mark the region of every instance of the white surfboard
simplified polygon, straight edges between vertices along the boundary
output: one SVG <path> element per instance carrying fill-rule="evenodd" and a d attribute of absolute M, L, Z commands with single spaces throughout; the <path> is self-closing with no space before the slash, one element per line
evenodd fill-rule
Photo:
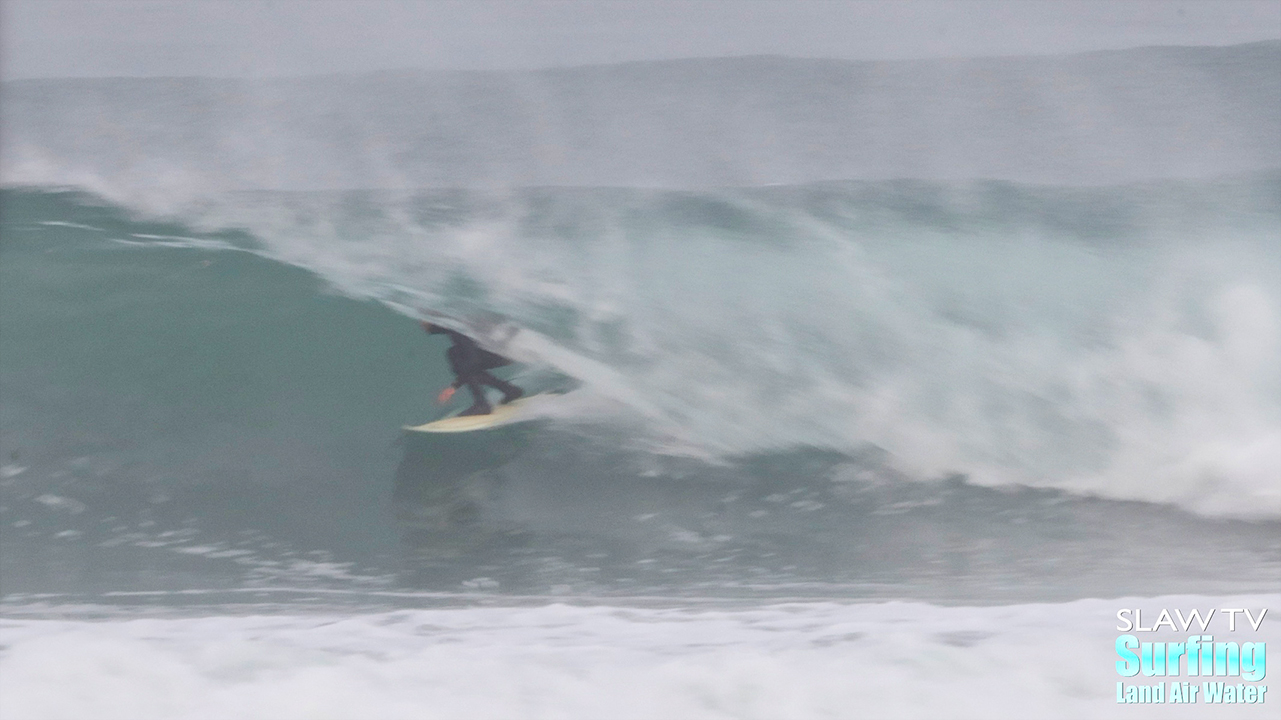
<path fill-rule="evenodd" d="M 532 418 L 527 416 L 522 418 L 522 410 L 527 410 L 531 402 L 546 394 L 539 394 L 518 399 L 508 404 L 494 406 L 492 413 L 483 415 L 454 416 L 417 426 L 403 426 L 408 431 L 436 433 L 451 433 L 475 431 Z"/>

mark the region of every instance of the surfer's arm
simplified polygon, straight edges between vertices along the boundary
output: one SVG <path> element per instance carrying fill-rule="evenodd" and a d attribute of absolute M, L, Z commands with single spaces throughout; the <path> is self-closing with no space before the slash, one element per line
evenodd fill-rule
<path fill-rule="evenodd" d="M 453 394 L 465 384 L 461 376 L 459 376 L 448 386 L 440 392 L 437 399 L 440 404 L 446 403 L 452 398 Z"/>

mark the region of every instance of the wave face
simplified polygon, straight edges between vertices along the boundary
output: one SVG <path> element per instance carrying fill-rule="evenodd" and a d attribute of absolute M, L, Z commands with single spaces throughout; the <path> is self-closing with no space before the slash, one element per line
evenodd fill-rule
<path fill-rule="evenodd" d="M 1221 49 L 1160 49 L 1059 58 L 875 64 L 750 59 L 646 64 L 539 72 L 243 82 L 192 80 L 26 82 L 5 85 L 5 181 L 0 254 L 0 443 L 6 592 L 78 592 L 194 586 L 230 590 L 287 585 L 594 592 L 817 592 L 983 599 L 1252 589 L 1274 583 L 1281 502 L 1281 161 L 1276 42 Z M 423 310 L 446 313 L 481 335 L 499 319 L 522 385 L 574 390 L 542 406 L 536 421 L 464 437 L 398 436 L 398 427 L 439 417 L 431 398 L 449 379 L 439 339 L 425 338 L 412 320 Z M 1022 91 L 1053 119 L 1029 119 L 1010 98 Z M 1149 90 L 1108 95 L 1129 76 Z M 1191 543 L 1204 550 L 1193 559 L 1169 549 Z M 922 108 L 927 101 L 950 110 L 943 121 Z M 1231 114 L 1218 100 L 1233 86 Z"/>
<path fill-rule="evenodd" d="M 721 587 L 742 584 L 746 566 L 761 583 L 880 583 L 932 597 L 955 571 L 993 587 L 1003 572 L 1027 575 L 1026 592 L 1110 591 L 1127 582 L 1238 582 L 1239 563 L 1222 572 L 1223 555 L 1255 557 L 1255 576 L 1270 577 L 1278 505 L 1277 252 L 1279 177 L 1266 176 L 1228 182 L 1072 190 L 994 184 L 850 183 L 708 193 L 608 190 L 241 195 L 207 207 L 192 227 L 140 221 L 74 193 L 7 192 L 2 365 L 6 508 L 36 547 L 53 535 L 94 547 L 166 548 L 204 559 L 229 558 L 227 583 L 243 571 L 264 582 L 334 579 L 358 559 L 410 557 L 398 577 L 423 588 L 488 580 L 515 588 L 571 587 L 590 592 L 661 587 L 672 575 Z M 531 389 L 572 380 L 578 389 L 546 407 L 539 421 L 461 438 L 413 436 L 391 449 L 398 426 L 432 419 L 433 390 L 449 381 L 441 351 L 405 315 L 420 306 L 474 319 L 498 313 L 522 328 L 505 350 L 537 369 L 517 379 Z M 1153 560 L 1134 578 L 1096 557 L 1158 557 L 1191 536 L 1208 549 L 1199 572 Z M 245 229 L 210 233 L 193 226 L 238 224 Z M 1169 503 L 1206 518 L 1170 514 Z M 1023 525 L 993 534 L 991 523 Z M 1047 570 L 1044 553 L 1064 563 Z"/>

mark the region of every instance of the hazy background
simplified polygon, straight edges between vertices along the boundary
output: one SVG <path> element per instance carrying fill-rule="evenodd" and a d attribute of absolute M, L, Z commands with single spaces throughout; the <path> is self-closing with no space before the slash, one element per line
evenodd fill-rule
<path fill-rule="evenodd" d="M 245 77 L 367 71 L 393 68 L 509 69 L 656 59 L 764 54 L 849 59 L 894 59 L 1063 53 L 1153 45 L 1226 45 L 1281 37 L 1281 4 L 1273 0 L 1066 2 L 963 0 L 892 2 L 779 2 L 767 0 L 744 2 L 649 0 L 638 2 L 576 0 L 529 2 L 494 1 L 220 0 L 93 2 L 82 0 L 8 0 L 2 4 L 3 78 L 208 75 Z"/>

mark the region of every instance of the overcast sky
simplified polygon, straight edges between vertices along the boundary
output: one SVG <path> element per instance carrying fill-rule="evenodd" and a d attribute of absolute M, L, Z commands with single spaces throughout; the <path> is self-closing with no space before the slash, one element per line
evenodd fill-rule
<path fill-rule="evenodd" d="M 527 68 L 650 59 L 760 54 L 859 59 L 887 59 L 1056 53 L 1153 45 L 1222 45 L 1281 38 L 1281 0 L 892 0 L 463 0 L 0 0 L 0 73 L 4 78 L 167 75 L 272 76 L 404 68 L 463 69 Z"/>

